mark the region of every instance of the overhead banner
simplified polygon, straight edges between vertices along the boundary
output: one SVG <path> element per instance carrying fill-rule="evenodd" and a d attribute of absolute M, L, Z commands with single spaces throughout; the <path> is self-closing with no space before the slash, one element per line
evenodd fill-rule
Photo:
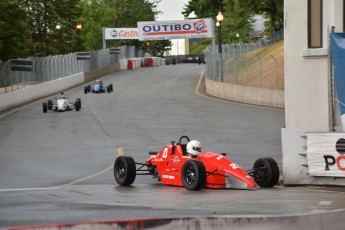
<path fill-rule="evenodd" d="M 327 133 L 323 134 L 307 134 L 307 157 L 309 173 L 310 176 L 316 176 L 339 177 L 345 177 L 345 134 L 339 133 Z"/>
<path fill-rule="evenodd" d="M 138 26 L 139 40 L 164 40 L 175 39 L 198 38 L 209 38 L 214 36 L 213 34 L 212 19 L 193 19 L 189 20 L 185 20 L 163 21 L 157 21 L 137 22 Z"/>
<path fill-rule="evenodd" d="M 136 28 L 105 28 L 105 40 L 125 39 L 139 39 L 138 34 L 138 29 Z"/>
<path fill-rule="evenodd" d="M 331 33 L 330 41 L 331 43 L 331 50 L 332 58 L 334 69 L 334 74 L 335 84 L 337 92 L 340 111 L 341 115 L 341 119 L 343 130 L 344 132 L 345 128 L 345 33 Z"/>

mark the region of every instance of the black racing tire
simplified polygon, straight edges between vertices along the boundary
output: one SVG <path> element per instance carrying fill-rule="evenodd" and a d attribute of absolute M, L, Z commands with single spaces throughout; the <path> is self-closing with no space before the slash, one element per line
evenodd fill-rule
<path fill-rule="evenodd" d="M 78 98 L 75 100 L 79 101 L 79 108 L 82 108 L 81 104 L 81 100 L 82 99 Z"/>
<path fill-rule="evenodd" d="M 267 158 L 260 158 L 256 160 L 253 167 L 254 174 L 254 179 L 257 184 L 261 187 L 267 187 L 265 188 L 276 186 L 279 180 L 279 169 L 278 165 L 275 160 L 269 157 Z"/>
<path fill-rule="evenodd" d="M 110 87 L 112 93 L 113 91 L 113 84 L 110 84 Z"/>
<path fill-rule="evenodd" d="M 107 87 L 107 92 L 110 93 L 111 91 L 111 86 L 109 84 Z"/>
<path fill-rule="evenodd" d="M 89 90 L 89 88 L 90 87 L 86 86 L 84 88 L 84 94 L 87 94 Z"/>
<path fill-rule="evenodd" d="M 79 111 L 80 109 L 80 102 L 81 101 L 77 100 L 75 102 L 75 107 L 76 111 Z"/>
<path fill-rule="evenodd" d="M 135 162 L 133 158 L 128 156 L 118 156 L 114 163 L 114 176 L 115 180 L 119 185 L 126 186 L 130 185 L 135 181 L 136 175 L 136 166 Z"/>
<path fill-rule="evenodd" d="M 43 113 L 46 113 L 48 109 L 48 106 L 46 102 L 44 102 L 43 105 Z"/>
<path fill-rule="evenodd" d="M 53 104 L 52 100 L 48 100 L 47 107 L 48 105 L 48 110 L 52 110 L 53 106 Z"/>
<path fill-rule="evenodd" d="M 206 181 L 206 170 L 204 165 L 201 161 L 195 160 L 187 160 L 183 165 L 181 173 L 181 177 L 182 181 L 183 184 L 186 189 L 192 191 L 196 191 L 201 189 L 205 187 Z"/>

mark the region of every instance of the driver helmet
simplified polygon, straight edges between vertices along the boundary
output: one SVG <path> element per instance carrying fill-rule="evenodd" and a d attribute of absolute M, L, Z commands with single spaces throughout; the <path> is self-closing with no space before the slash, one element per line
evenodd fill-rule
<path fill-rule="evenodd" d="M 189 141 L 186 147 L 187 152 L 193 155 L 196 155 L 200 154 L 202 150 L 202 146 L 200 142 L 196 140 L 192 140 L 190 141 Z"/>
<path fill-rule="evenodd" d="M 94 82 L 97 84 L 101 84 L 103 82 L 99 79 L 98 79 Z"/>

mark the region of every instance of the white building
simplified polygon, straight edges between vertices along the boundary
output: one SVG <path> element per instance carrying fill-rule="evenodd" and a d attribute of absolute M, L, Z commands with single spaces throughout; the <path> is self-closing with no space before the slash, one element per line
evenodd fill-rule
<path fill-rule="evenodd" d="M 325 184 L 345 185 L 345 171 L 343 177 L 321 176 L 310 175 L 311 160 L 307 157 L 311 156 L 308 150 L 308 135 L 319 134 L 323 135 L 327 134 L 344 135 L 344 133 L 334 132 L 334 119 L 332 99 L 332 82 L 330 81 L 332 74 L 330 62 L 329 47 L 329 36 L 332 25 L 336 32 L 343 32 L 345 15 L 344 10 L 344 0 L 289 0 L 284 2 L 284 22 L 285 34 L 284 39 L 285 61 L 285 111 L 286 125 L 282 130 L 283 167 L 284 179 L 284 184 Z M 340 162 L 345 168 L 345 160 Z M 324 168 L 322 160 L 319 167 Z"/>

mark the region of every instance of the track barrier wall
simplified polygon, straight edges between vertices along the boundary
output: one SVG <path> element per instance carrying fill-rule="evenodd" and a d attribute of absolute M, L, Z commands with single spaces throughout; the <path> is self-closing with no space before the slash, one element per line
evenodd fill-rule
<path fill-rule="evenodd" d="M 245 215 L 237 216 L 233 215 L 229 216 L 212 216 L 176 218 L 148 218 L 123 220 L 103 221 L 87 222 L 73 223 L 30 226 L 7 228 L 9 230 L 31 230 L 35 229 L 56 230 L 82 230 L 91 229 L 114 230 L 139 230 L 143 229 L 166 230 L 173 230 L 177 229 L 182 230 L 210 230 L 214 229 L 221 230 L 225 229 L 238 230 L 272 230 L 311 229 L 315 230 L 332 229 L 342 229 L 345 224 L 345 209 L 326 212 L 313 213 L 300 215 L 299 214 L 293 215 L 266 216 L 252 215 Z"/>

